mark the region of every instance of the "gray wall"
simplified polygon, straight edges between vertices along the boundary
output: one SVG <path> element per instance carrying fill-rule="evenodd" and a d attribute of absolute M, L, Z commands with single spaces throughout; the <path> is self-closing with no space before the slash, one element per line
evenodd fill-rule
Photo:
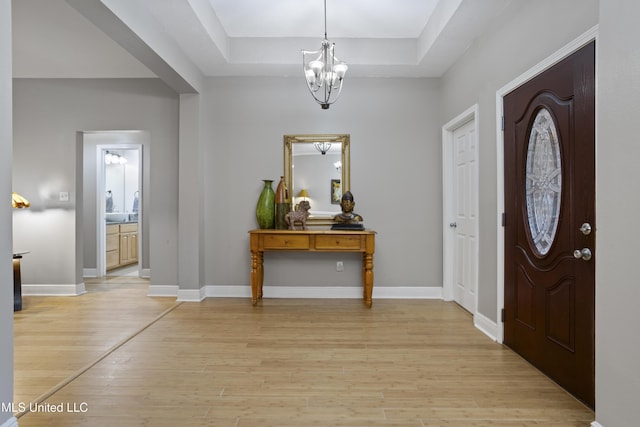
<path fill-rule="evenodd" d="M 496 228 L 498 214 L 497 209 L 496 92 L 511 81 L 598 23 L 598 0 L 541 0 L 536 1 L 514 1 L 499 20 L 493 31 L 481 37 L 445 75 L 442 79 L 442 98 L 443 124 L 452 119 L 474 104 L 478 104 L 479 112 L 479 241 L 479 265 L 478 312 L 496 322 L 497 306 L 497 255 Z"/>
<path fill-rule="evenodd" d="M 638 425 L 640 414 L 638 399 L 640 395 L 640 370 L 637 365 L 640 358 L 640 336 L 637 332 L 640 315 L 637 307 L 640 300 L 640 289 L 637 265 L 638 234 L 636 228 L 640 206 L 640 179 L 638 175 L 640 116 L 640 29 L 637 22 L 640 15 L 640 4 L 635 0 L 621 0 L 616 2 L 601 1 L 597 64 L 597 172 L 596 207 L 597 221 L 596 314 L 596 413 L 598 422 L 605 427 Z"/>
<path fill-rule="evenodd" d="M 80 227 L 79 235 L 83 233 L 82 194 L 76 194 L 75 187 L 82 184 L 82 171 L 76 171 L 82 155 L 76 155 L 76 132 L 81 131 L 106 130 L 144 130 L 150 132 L 151 140 L 148 149 L 150 169 L 149 173 L 150 185 L 148 196 L 150 216 L 149 220 L 150 262 L 152 269 L 152 283 L 158 285 L 177 285 L 177 182 L 178 96 L 157 79 L 70 80 L 64 79 L 14 79 L 14 181 L 19 184 L 20 191 L 32 202 L 32 208 L 14 214 L 14 246 L 28 249 L 32 252 L 24 259 L 23 280 L 24 284 L 76 284 L 82 282 L 83 252 L 75 255 L 76 239 L 76 222 Z M 66 203 L 58 201 L 59 191 L 70 191 L 70 202 Z"/>
<path fill-rule="evenodd" d="M 440 95 L 437 81 L 426 79 L 351 79 L 346 83 L 342 96 L 329 110 L 321 110 L 297 78 L 212 78 L 208 80 L 203 98 L 203 115 L 209 119 L 203 126 L 204 154 L 206 285 L 248 285 L 249 279 L 248 229 L 256 228 L 255 205 L 262 187 L 261 179 L 274 179 L 274 187 L 283 172 L 283 135 L 301 133 L 349 133 L 351 137 L 351 187 L 356 203 L 355 211 L 362 215 L 366 226 L 377 231 L 375 263 L 376 286 L 415 286 L 438 287 L 442 286 L 441 191 Z M 316 285 L 361 286 L 361 258 L 356 254 L 269 254 L 265 271 L 265 284 L 295 286 Z M 335 267 L 335 260 L 345 260 L 345 272 L 337 273 Z"/>
<path fill-rule="evenodd" d="M 0 0 L 0 194 L 6 195 L 6 203 L 0 204 L 0 267 L 0 295 L 0 402 L 13 402 L 13 289 L 10 285 L 13 281 L 13 273 L 11 260 L 12 248 L 12 225 L 11 208 L 8 202 L 8 196 L 12 189 L 11 183 L 12 159 L 12 91 L 11 78 L 12 74 L 11 57 L 11 0 Z M 0 426 L 14 415 L 10 412 L 0 412 Z"/>

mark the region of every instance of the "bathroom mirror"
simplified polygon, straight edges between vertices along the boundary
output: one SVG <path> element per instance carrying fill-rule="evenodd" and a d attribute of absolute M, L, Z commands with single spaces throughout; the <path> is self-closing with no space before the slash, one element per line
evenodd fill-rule
<path fill-rule="evenodd" d="M 319 225 L 332 224 L 334 216 L 341 212 L 340 202 L 343 193 L 350 189 L 350 134 L 308 134 L 306 135 L 284 135 L 284 175 L 289 195 L 289 199 L 293 207 L 303 200 L 309 200 L 311 207 L 308 223 L 312 225 Z"/>
<path fill-rule="evenodd" d="M 104 157 L 105 216 L 106 222 L 122 222 L 137 221 L 139 209 L 140 168 L 139 163 L 139 151 L 136 149 L 105 150 Z"/>

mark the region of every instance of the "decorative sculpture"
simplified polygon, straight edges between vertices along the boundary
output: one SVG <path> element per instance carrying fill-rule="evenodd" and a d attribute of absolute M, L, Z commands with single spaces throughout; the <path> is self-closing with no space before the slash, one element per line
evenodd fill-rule
<path fill-rule="evenodd" d="M 310 203 L 306 201 L 301 201 L 298 205 L 298 210 L 288 212 L 285 216 L 285 220 L 288 225 L 289 230 L 295 230 L 295 223 L 300 221 L 303 230 L 307 230 L 306 222 L 309 215 Z"/>
<path fill-rule="evenodd" d="M 342 213 L 337 215 L 333 218 L 335 222 L 346 224 L 351 224 L 360 223 L 363 219 L 362 217 L 353 211 L 355 206 L 355 202 L 352 194 L 350 191 L 346 191 L 343 195 L 340 204 L 342 208 Z"/>

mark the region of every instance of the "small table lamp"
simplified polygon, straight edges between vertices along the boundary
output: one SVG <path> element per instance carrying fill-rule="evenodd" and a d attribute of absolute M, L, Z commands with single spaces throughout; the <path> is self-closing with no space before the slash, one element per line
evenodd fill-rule
<path fill-rule="evenodd" d="M 17 193 L 16 192 L 12 192 L 12 207 L 17 209 L 22 208 L 29 208 L 30 206 L 30 202 L 26 199 Z"/>
<path fill-rule="evenodd" d="M 306 189 L 302 188 L 304 189 L 301 189 L 297 197 L 299 198 L 303 198 L 303 200 L 307 200 L 309 197 L 309 195 Z"/>
<path fill-rule="evenodd" d="M 24 254 L 28 253 L 28 251 L 14 251 L 13 256 L 14 282 L 14 311 L 18 311 L 22 310 L 21 276 L 20 271 L 20 260 Z M 16 192 L 12 192 L 12 205 L 13 209 L 30 208 L 30 202 Z"/>
<path fill-rule="evenodd" d="M 301 189 L 297 196 L 298 200 L 298 203 L 296 203 L 294 208 L 297 212 L 298 208 L 298 205 L 301 200 L 300 199 L 307 201 L 308 201 L 309 195 L 308 191 L 307 190 L 303 188 L 304 189 Z"/>

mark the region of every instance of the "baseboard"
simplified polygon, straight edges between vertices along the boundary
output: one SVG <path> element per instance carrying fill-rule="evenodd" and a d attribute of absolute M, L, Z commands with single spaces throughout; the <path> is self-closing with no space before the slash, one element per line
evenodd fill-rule
<path fill-rule="evenodd" d="M 16 418 L 15 417 L 11 417 L 1 425 L 0 426 L 1 427 L 18 427 L 18 422 Z"/>
<path fill-rule="evenodd" d="M 200 302 L 206 298 L 205 293 L 206 295 L 206 287 L 202 287 L 204 288 L 189 290 L 191 289 L 179 289 L 177 293 L 177 301 L 190 302 Z"/>
<path fill-rule="evenodd" d="M 151 297 L 177 297 L 178 295 L 179 287 L 176 285 L 150 285 L 148 289 L 147 295 Z"/>
<path fill-rule="evenodd" d="M 83 269 L 83 277 L 88 278 L 94 278 L 98 277 L 97 270 L 96 268 L 87 268 Z"/>
<path fill-rule="evenodd" d="M 498 328 L 497 323 L 491 320 L 485 316 L 481 314 L 476 312 L 474 315 L 474 326 L 494 341 L 497 341 L 497 330 Z"/>
<path fill-rule="evenodd" d="M 207 285 L 200 289 L 186 290 L 181 289 L 176 285 L 149 285 L 148 296 L 165 297 L 176 297 L 178 301 L 193 302 L 199 302 L 206 298 L 251 298 L 251 289 L 249 285 L 241 285 L 235 286 L 231 285 L 223 286 Z M 265 298 L 302 298 L 319 299 L 323 298 L 334 299 L 358 299 L 362 298 L 362 287 L 358 286 L 347 287 L 343 286 L 338 287 L 334 286 L 264 286 L 263 291 Z M 442 299 L 442 287 L 374 287 L 372 299 Z"/>
<path fill-rule="evenodd" d="M 187 290 L 181 289 L 176 285 L 149 285 L 147 296 L 155 297 L 176 297 L 178 301 L 199 302 L 208 297 L 215 298 L 227 297 L 232 298 L 251 298 L 250 286 L 220 286 L 208 285 L 199 289 Z M 330 299 L 343 298 L 362 298 L 362 287 L 332 286 L 264 286 L 263 291 L 266 298 L 306 298 L 317 299 L 326 298 Z M 373 299 L 442 299 L 442 287 L 374 287 L 373 294 Z M 37 285 L 23 284 L 22 289 L 23 295 L 34 296 L 75 296 L 84 294 L 86 291 L 84 283 L 74 285 L 50 284 L 52 285 L 41 284 Z M 485 330 L 490 331 L 492 327 Z"/>
<path fill-rule="evenodd" d="M 263 293 L 265 298 L 303 298 L 320 299 L 324 298 L 333 299 L 362 299 L 362 286 L 356 286 L 325 286 L 263 286 Z M 442 299 L 442 287 L 374 287 L 372 298 L 389 299 Z M 220 298 L 226 297 L 231 298 L 251 298 L 251 286 L 222 286 L 206 285 L 203 297 Z M 194 295 L 196 291 L 189 291 L 193 293 L 191 301 L 195 301 L 196 297 L 202 297 Z"/>
<path fill-rule="evenodd" d="M 150 269 L 144 269 L 144 267 L 141 271 L 140 277 L 145 278 L 150 278 L 151 276 Z"/>
<path fill-rule="evenodd" d="M 605 427 L 603 426 L 599 423 L 596 421 L 594 421 L 591 423 L 591 427 Z"/>
<path fill-rule="evenodd" d="M 83 282 L 78 284 L 26 284 L 22 284 L 22 296 L 78 296 L 86 293 L 85 285 Z"/>
<path fill-rule="evenodd" d="M 205 297 L 209 298 L 251 298 L 251 289 L 249 285 L 243 286 L 217 286 L 209 285 L 204 287 L 205 291 Z M 269 287 L 264 287 L 265 290 Z"/>

